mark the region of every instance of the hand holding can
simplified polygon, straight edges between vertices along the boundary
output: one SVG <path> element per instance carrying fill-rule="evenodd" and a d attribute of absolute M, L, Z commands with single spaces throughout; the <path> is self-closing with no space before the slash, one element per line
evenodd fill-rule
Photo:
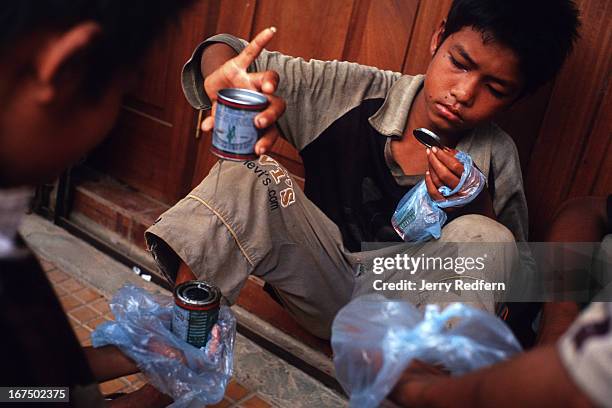
<path fill-rule="evenodd" d="M 268 103 L 267 107 L 253 117 L 254 126 L 261 131 L 261 136 L 254 147 L 254 153 L 260 155 L 269 152 L 279 135 L 277 128 L 273 125 L 284 112 L 286 105 L 284 100 L 274 94 L 277 88 L 279 80 L 278 73 L 271 71 L 248 73 L 247 69 L 259 55 L 273 37 L 276 31 L 275 27 L 270 27 L 259 33 L 244 49 L 240 54 L 228 60 L 207 76 L 204 82 L 205 91 L 213 103 L 211 115 L 202 122 L 202 130 L 209 131 L 215 127 L 215 119 L 217 108 L 218 94 L 222 89 L 231 88 L 237 88 L 259 92 L 266 96 Z"/>
<path fill-rule="evenodd" d="M 261 131 L 254 126 L 255 117 L 268 106 L 268 101 L 263 94 L 251 90 L 230 88 L 219 90 L 218 95 L 215 116 L 215 125 L 212 138 L 211 152 L 221 158 L 231 160 L 240 161 L 256 159 L 255 146 L 260 136 Z"/>
<path fill-rule="evenodd" d="M 220 304 L 221 294 L 218 288 L 203 281 L 187 281 L 177 286 L 174 291 L 174 309 L 171 330 L 177 337 L 198 348 L 205 347 L 211 336 L 213 327 L 218 320 Z"/>

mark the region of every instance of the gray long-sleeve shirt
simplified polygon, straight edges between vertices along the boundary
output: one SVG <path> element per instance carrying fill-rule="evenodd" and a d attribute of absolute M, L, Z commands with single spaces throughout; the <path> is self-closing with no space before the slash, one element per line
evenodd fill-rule
<path fill-rule="evenodd" d="M 274 70 L 281 76 L 277 94 L 287 102 L 286 112 L 277 122 L 282 135 L 301 153 L 306 173 L 306 195 L 341 228 L 346 247 L 356 250 L 359 241 L 389 240 L 390 235 L 380 226 L 389 224 L 390 214 L 403 194 L 412 186 L 421 180 L 423 176 L 405 176 L 391 154 L 390 141 L 402 137 L 414 97 L 423 85 L 424 75 L 411 76 L 348 62 L 333 61 L 306 60 L 264 50 L 250 67 L 251 71 Z M 528 215 L 517 149 L 510 136 L 493 123 L 486 123 L 474 129 L 458 142 L 457 149 L 467 152 L 487 178 L 497 219 L 512 231 L 517 241 L 527 241 Z M 186 98 L 195 109 L 208 109 L 211 103 L 204 91 L 200 65 L 201 53 L 206 46 L 220 42 L 227 44 L 239 53 L 248 42 L 226 34 L 221 34 L 208 39 L 199 45 L 183 70 L 182 83 Z"/>

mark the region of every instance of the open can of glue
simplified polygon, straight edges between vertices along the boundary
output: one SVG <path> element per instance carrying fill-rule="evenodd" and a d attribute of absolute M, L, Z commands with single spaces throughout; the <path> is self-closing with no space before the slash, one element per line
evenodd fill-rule
<path fill-rule="evenodd" d="M 255 127 L 254 118 L 269 105 L 265 95 L 255 91 L 235 88 L 227 88 L 219 91 L 217 95 L 217 105 L 215 113 L 215 125 L 212 138 L 211 152 L 221 158 L 236 161 L 244 161 L 256 158 L 254 147 L 261 134 L 261 130 Z"/>
<path fill-rule="evenodd" d="M 203 281 L 188 281 L 176 286 L 174 293 L 174 307 L 172 323 L 172 331 L 176 336 L 194 346 L 199 348 L 204 347 L 210 338 L 213 326 L 218 320 L 220 305 L 221 294 L 218 288 Z"/>

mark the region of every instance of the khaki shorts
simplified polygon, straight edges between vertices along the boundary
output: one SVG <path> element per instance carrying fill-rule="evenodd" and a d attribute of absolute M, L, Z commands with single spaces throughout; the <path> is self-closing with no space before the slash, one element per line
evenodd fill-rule
<path fill-rule="evenodd" d="M 470 279 L 506 280 L 518 258 L 512 234 L 504 226 L 483 216 L 471 215 L 460 217 L 445 226 L 440 240 L 416 245 L 401 244 L 353 254 L 345 249 L 338 227 L 308 199 L 283 167 L 269 156 L 262 156 L 257 161 L 241 162 L 220 161 L 198 187 L 160 217 L 145 233 L 146 242 L 160 269 L 172 283 L 175 279 L 180 259 L 185 262 L 199 279 L 207 280 L 218 286 L 226 299 L 233 304 L 250 274 L 259 277 L 274 287 L 285 307 L 301 325 L 318 337 L 329 338 L 332 321 L 339 310 L 355 296 L 373 292 L 374 280 L 399 281 L 407 275 L 391 268 L 382 274 L 373 274 L 374 258 L 395 257 L 399 253 L 417 256 L 471 256 L 481 252 L 482 245 L 474 245 L 461 249 L 443 244 L 453 242 L 508 243 L 498 249 L 490 249 L 486 271 L 470 274 Z M 424 290 L 383 293 L 389 297 L 399 297 L 419 306 L 428 303 L 469 302 L 480 308 L 493 312 L 495 307 L 495 295 L 487 292 L 472 294 L 458 292 L 444 293 Z M 427 272 L 427 278 L 436 282 L 454 278 L 447 271 L 416 271 L 410 278 L 414 280 Z"/>

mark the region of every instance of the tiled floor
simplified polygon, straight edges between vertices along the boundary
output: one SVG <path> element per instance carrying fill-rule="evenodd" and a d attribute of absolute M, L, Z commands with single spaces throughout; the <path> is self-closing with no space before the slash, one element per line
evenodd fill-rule
<path fill-rule="evenodd" d="M 97 325 L 108 320 L 112 320 L 113 316 L 108 306 L 108 300 L 93 287 L 86 283 L 77 281 L 48 261 L 41 259 L 41 263 L 49 278 L 69 318 L 71 324 L 82 345 L 91 345 L 90 335 Z M 220 403 L 211 406 L 217 408 L 260 408 L 273 407 L 261 394 L 250 390 L 233 380 L 227 388 L 225 397 Z M 108 381 L 100 384 L 102 394 L 108 394 L 120 392 L 132 392 L 145 384 L 146 380 L 142 374 L 136 374 Z"/>

